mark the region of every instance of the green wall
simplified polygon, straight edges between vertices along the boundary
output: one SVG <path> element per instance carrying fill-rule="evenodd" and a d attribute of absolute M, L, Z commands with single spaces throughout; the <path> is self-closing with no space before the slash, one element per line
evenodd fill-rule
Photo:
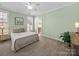
<path fill-rule="evenodd" d="M 9 31 L 10 31 L 14 28 L 25 28 L 27 32 L 27 15 L 22 14 L 17 12 L 15 12 L 1 8 L 0 7 L 0 11 L 5 12 L 9 13 L 8 14 L 8 23 Z M 16 26 L 15 23 L 15 17 L 23 17 L 24 19 L 24 25 L 22 25 Z"/>
<path fill-rule="evenodd" d="M 27 16 L 26 15 L 14 12 L 8 12 L 8 14 L 9 26 L 10 28 L 14 27 L 18 28 L 21 27 L 25 27 L 26 29 L 27 21 Z M 15 23 L 15 17 L 23 17 L 24 19 L 24 25 L 16 26 Z"/>
<path fill-rule="evenodd" d="M 72 32 L 76 31 L 75 26 L 74 27 L 75 22 L 79 21 L 79 4 L 73 4 L 73 5 L 62 8 L 48 13 L 42 16 L 43 18 L 43 34 L 47 36 L 52 38 L 56 38 L 59 39 L 60 32 L 61 33 L 67 31 Z"/>

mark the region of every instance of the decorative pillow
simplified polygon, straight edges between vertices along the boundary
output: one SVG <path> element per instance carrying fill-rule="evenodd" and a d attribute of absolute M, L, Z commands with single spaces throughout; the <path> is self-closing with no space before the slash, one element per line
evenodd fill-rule
<path fill-rule="evenodd" d="M 24 28 L 20 28 L 18 29 L 13 29 L 13 33 L 18 33 L 25 32 L 25 29 Z"/>
<path fill-rule="evenodd" d="M 19 31 L 20 32 L 25 32 L 25 29 L 24 28 L 20 28 Z"/>

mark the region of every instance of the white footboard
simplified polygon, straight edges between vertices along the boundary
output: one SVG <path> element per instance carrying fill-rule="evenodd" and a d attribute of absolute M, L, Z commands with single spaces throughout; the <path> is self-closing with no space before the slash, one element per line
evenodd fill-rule
<path fill-rule="evenodd" d="M 17 39 L 14 41 L 12 41 L 11 51 L 12 49 L 12 51 L 16 51 L 19 50 L 19 49 L 24 47 L 25 46 L 30 44 L 39 40 L 38 34 L 33 34 L 35 35 L 31 35 Z"/>

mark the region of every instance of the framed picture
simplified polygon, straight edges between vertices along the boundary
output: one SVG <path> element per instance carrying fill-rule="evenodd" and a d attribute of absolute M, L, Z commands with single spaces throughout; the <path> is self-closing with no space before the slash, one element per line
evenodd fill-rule
<path fill-rule="evenodd" d="M 15 25 L 23 25 L 24 23 L 24 18 L 22 17 L 15 17 Z"/>

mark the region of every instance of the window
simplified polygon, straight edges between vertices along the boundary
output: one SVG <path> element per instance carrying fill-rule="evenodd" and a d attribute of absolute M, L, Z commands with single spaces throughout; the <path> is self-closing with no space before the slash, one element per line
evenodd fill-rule
<path fill-rule="evenodd" d="M 0 12 L 0 33 L 1 35 L 3 29 L 3 33 L 8 33 L 8 26 L 7 13 L 5 12 Z M 2 25 L 2 29 L 1 27 Z"/>

